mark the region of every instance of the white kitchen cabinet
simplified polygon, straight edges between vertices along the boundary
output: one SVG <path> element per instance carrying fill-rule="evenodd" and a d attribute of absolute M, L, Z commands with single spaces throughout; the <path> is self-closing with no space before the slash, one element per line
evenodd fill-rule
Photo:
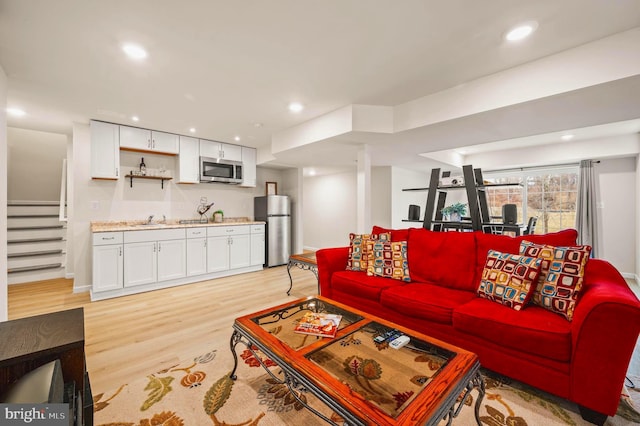
<path fill-rule="evenodd" d="M 200 139 L 200 156 L 213 158 L 217 158 L 241 162 L 242 160 L 242 146 L 232 144 L 228 144 L 216 141 Z"/>
<path fill-rule="evenodd" d="M 177 183 L 199 183 L 200 178 L 199 163 L 199 139 L 185 136 L 179 136 L 179 148 L 180 152 L 178 158 Z"/>
<path fill-rule="evenodd" d="M 105 232 L 93 234 L 93 269 L 92 273 L 93 277 L 92 292 L 98 292 L 121 289 L 123 286 L 123 232 Z"/>
<path fill-rule="evenodd" d="M 134 231 L 124 232 L 124 286 L 129 287 L 186 277 L 186 234 L 184 228 L 174 229 Z"/>
<path fill-rule="evenodd" d="M 91 178 L 98 179 L 119 179 L 119 126 L 115 124 L 91 120 L 90 123 L 90 170 Z"/>
<path fill-rule="evenodd" d="M 250 266 L 250 225 L 237 225 L 235 226 L 216 226 L 207 228 L 207 258 L 208 272 L 217 272 L 232 269 L 236 269 Z"/>
<path fill-rule="evenodd" d="M 250 266 L 250 234 L 244 234 L 242 235 L 235 235 L 230 237 L 229 252 L 229 269 L 236 269 Z"/>
<path fill-rule="evenodd" d="M 219 272 L 229 270 L 229 236 L 214 236 L 212 237 L 207 237 L 207 272 Z"/>
<path fill-rule="evenodd" d="M 170 154 L 174 155 L 179 153 L 179 135 L 128 126 L 120 126 L 120 148 L 137 151 L 159 153 Z"/>
<path fill-rule="evenodd" d="M 154 283 L 157 282 L 157 242 L 152 241 L 148 242 L 139 242 L 124 244 L 124 286 L 129 287 Z"/>
<path fill-rule="evenodd" d="M 246 147 L 242 146 L 243 180 L 240 186 L 245 187 L 256 187 L 256 173 L 257 151 L 255 148 Z"/>
<path fill-rule="evenodd" d="M 158 281 L 164 281 L 186 277 L 186 241 L 183 236 L 183 239 L 160 241 L 158 241 L 158 275 L 157 277 Z"/>
<path fill-rule="evenodd" d="M 207 273 L 207 247 L 206 228 L 202 227 L 187 229 L 186 252 L 186 272 L 187 276 L 192 276 L 201 275 Z"/>
<path fill-rule="evenodd" d="M 251 225 L 250 244 L 251 245 L 250 252 L 250 262 L 252 266 L 264 265 L 265 261 L 265 224 L 258 224 L 256 225 Z"/>

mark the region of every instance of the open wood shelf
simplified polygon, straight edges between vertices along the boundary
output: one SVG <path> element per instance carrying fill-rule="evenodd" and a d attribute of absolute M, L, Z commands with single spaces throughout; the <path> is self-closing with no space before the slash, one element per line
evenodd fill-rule
<path fill-rule="evenodd" d="M 137 175 L 128 174 L 124 177 L 130 179 L 130 187 L 133 187 L 132 183 L 134 178 L 139 179 L 144 179 L 161 180 L 161 187 L 164 188 L 164 181 L 167 180 L 172 180 L 172 177 L 157 176 Z"/>

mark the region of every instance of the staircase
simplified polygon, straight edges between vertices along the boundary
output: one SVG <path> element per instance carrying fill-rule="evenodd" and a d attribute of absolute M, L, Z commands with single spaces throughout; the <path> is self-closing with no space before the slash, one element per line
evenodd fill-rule
<path fill-rule="evenodd" d="M 13 284 L 57 278 L 65 277 L 66 253 L 66 222 L 59 220 L 59 203 L 55 202 L 23 201 L 9 201 L 7 211 L 8 284 Z"/>

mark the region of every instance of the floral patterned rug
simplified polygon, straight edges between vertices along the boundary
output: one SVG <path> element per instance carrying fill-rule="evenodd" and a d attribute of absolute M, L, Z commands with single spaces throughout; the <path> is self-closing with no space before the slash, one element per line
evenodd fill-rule
<path fill-rule="evenodd" d="M 290 393 L 285 385 L 279 383 L 267 374 L 256 357 L 241 345 L 237 346 L 239 363 L 236 381 L 229 377 L 234 362 L 227 343 L 206 353 L 185 361 L 164 370 L 136 377 L 116 389 L 94 395 L 95 425 L 108 426 L 143 426 L 160 425 L 171 426 L 214 425 L 218 426 L 321 425 L 328 424 L 303 407 Z M 482 423 L 489 426 L 590 425 L 580 418 L 575 405 L 491 372 L 482 370 L 487 389 L 480 413 Z M 640 407 L 640 390 L 631 389 L 622 395 L 618 415 L 608 418 L 606 426 L 623 426 L 640 424 L 640 414 L 633 407 Z M 340 417 L 310 394 L 300 393 L 299 397 L 337 424 L 342 424 Z M 477 394 L 474 390 L 473 401 L 468 400 L 453 425 L 474 425 L 473 406 Z M 273 362 L 257 352 L 263 362 L 276 376 L 280 369 Z M 640 378 L 635 378 L 637 384 Z"/>

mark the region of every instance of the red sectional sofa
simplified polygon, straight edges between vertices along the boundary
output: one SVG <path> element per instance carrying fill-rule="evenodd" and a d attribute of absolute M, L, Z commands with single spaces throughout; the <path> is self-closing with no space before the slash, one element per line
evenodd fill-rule
<path fill-rule="evenodd" d="M 577 231 L 571 229 L 555 233 L 514 237 L 473 232 L 434 232 L 419 228 L 392 230 L 374 227 L 373 234 L 391 230 L 391 241 L 407 241 L 407 256 L 411 282 L 369 275 L 365 272 L 346 270 L 349 247 L 321 249 L 317 253 L 320 293 L 325 296 L 477 353 L 484 367 L 577 403 L 584 418 L 596 424 L 602 424 L 607 416 L 616 413 L 627 368 L 640 331 L 640 303 L 618 271 L 608 261 L 590 258 L 585 267 L 584 282 L 571 322 L 558 314 L 531 303 L 519 311 L 478 296 L 476 292 L 489 250 L 518 254 L 521 240 L 556 246 L 576 246 Z"/>

